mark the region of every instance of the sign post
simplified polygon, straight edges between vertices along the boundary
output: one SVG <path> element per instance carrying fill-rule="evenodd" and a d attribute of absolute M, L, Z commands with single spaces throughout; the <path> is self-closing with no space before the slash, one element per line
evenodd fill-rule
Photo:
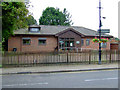
<path fill-rule="evenodd" d="M 99 0 L 99 39 L 101 42 L 101 29 L 102 25 L 101 18 L 101 0 Z M 101 43 L 99 43 L 99 60 L 98 64 L 101 64 Z"/>
<path fill-rule="evenodd" d="M 101 29 L 102 25 L 101 18 L 101 7 L 102 9 L 101 4 L 101 0 L 99 0 L 99 31 L 98 29 L 99 37 L 99 41 L 101 41 L 101 33 L 110 33 L 110 30 L 108 29 Z M 98 64 L 101 64 L 101 43 L 99 43 L 99 60 Z"/>
<path fill-rule="evenodd" d="M 101 0 L 99 0 L 99 31 L 98 29 L 99 37 L 99 41 L 101 41 L 101 33 L 110 33 L 110 29 L 101 29 L 102 25 L 101 18 L 101 7 L 102 9 L 101 4 Z M 101 43 L 99 43 L 99 60 L 98 64 L 101 64 Z"/>

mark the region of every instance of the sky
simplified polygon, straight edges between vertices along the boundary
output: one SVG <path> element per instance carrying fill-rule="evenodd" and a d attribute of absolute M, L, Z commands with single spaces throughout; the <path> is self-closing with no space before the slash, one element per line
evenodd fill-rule
<path fill-rule="evenodd" d="M 50 7 L 59 8 L 61 12 L 65 8 L 66 8 L 68 12 L 72 15 L 72 18 L 71 18 L 74 24 L 71 26 L 80 26 L 95 30 L 96 32 L 99 28 L 99 8 L 98 10 L 99 4 L 99 0 L 28 0 L 32 3 L 29 4 L 34 6 L 32 7 L 30 7 L 29 10 L 33 15 L 36 20 L 37 20 L 37 21 L 39 25 L 39 20 L 40 16 L 42 16 L 43 9 L 44 10 L 48 7 Z M 118 3 L 120 0 L 101 0 L 101 7 L 102 5 L 101 16 L 104 17 L 106 17 L 106 19 L 104 19 L 102 18 L 102 29 L 110 29 L 110 33 L 108 34 L 115 36 L 113 37 L 118 37 Z"/>

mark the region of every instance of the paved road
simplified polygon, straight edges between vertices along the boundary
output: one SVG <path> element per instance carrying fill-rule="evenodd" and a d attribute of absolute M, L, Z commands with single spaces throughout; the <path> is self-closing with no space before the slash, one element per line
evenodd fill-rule
<path fill-rule="evenodd" d="M 109 71 L 99 71 L 83 72 L 77 72 L 61 73 L 56 73 L 40 74 L 25 74 L 19 75 L 21 74 L 17 75 L 18 74 L 14 75 L 5 75 L 2 77 L 3 81 L 2 80 L 3 86 L 3 88 L 69 88 L 67 87 L 72 88 L 117 88 L 118 86 L 118 71 L 116 70 L 113 70 Z"/>

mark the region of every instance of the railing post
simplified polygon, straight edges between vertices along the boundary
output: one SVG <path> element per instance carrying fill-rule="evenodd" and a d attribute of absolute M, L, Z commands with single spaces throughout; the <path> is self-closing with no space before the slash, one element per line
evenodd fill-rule
<path fill-rule="evenodd" d="M 106 51 L 106 64 L 107 62 L 107 49 Z"/>
<path fill-rule="evenodd" d="M 111 64 L 111 49 L 110 52 L 110 61 L 109 61 Z"/>
<path fill-rule="evenodd" d="M 113 61 L 117 61 L 117 54 L 116 49 L 114 54 L 115 56 L 115 60 Z"/>
<path fill-rule="evenodd" d="M 89 64 L 91 64 L 91 49 L 89 52 Z"/>
<path fill-rule="evenodd" d="M 69 63 L 68 52 L 67 53 L 67 63 Z"/>
<path fill-rule="evenodd" d="M 18 55 L 18 67 L 19 65 L 19 53 Z"/>
<path fill-rule="evenodd" d="M 120 50 L 118 50 L 118 63 L 119 65 L 120 57 Z"/>

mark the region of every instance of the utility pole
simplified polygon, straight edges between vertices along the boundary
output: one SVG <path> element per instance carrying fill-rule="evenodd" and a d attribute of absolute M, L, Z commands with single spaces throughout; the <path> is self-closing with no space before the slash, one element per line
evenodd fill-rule
<path fill-rule="evenodd" d="M 101 41 L 101 28 L 102 24 L 101 19 L 101 0 L 99 0 L 99 41 Z M 101 64 L 101 42 L 99 42 L 99 60 L 98 64 Z"/>

